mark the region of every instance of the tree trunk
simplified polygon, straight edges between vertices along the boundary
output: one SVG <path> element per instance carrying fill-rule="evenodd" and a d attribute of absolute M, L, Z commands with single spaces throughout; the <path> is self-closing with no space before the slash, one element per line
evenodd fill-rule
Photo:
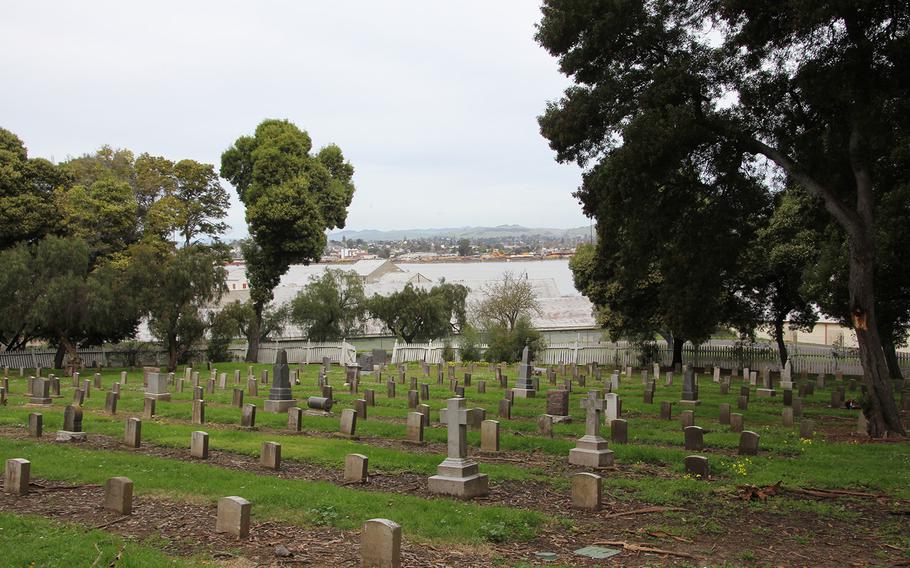
<path fill-rule="evenodd" d="M 788 357 L 788 352 L 785 341 L 784 332 L 784 318 L 779 316 L 775 316 L 774 327 L 774 336 L 778 349 L 781 368 L 785 367 Z"/>
<path fill-rule="evenodd" d="M 67 337 L 66 333 L 60 332 L 59 335 L 59 342 L 63 347 L 68 357 L 66 364 L 67 375 L 70 375 L 82 366 L 82 363 L 77 352 L 76 345 Z"/>
<path fill-rule="evenodd" d="M 260 329 L 261 329 L 264 306 L 260 301 L 253 304 L 254 314 L 248 328 L 248 348 L 245 361 L 255 363 L 258 361 L 258 355 L 260 344 Z"/>
<path fill-rule="evenodd" d="M 902 372 L 899 366 L 894 343 L 892 340 L 883 340 L 883 348 L 887 365 L 888 367 L 890 378 L 894 380 L 899 380 L 903 379 Z"/>
<path fill-rule="evenodd" d="M 672 341 L 672 348 L 673 350 L 671 366 L 674 370 L 683 365 L 682 352 L 685 341 L 684 339 L 679 338 L 674 335 Z"/>
<path fill-rule="evenodd" d="M 54 369 L 64 369 L 63 365 L 64 357 L 66 350 L 62 342 L 58 342 L 57 349 L 54 358 Z"/>
<path fill-rule="evenodd" d="M 849 298 L 854 330 L 856 332 L 867 391 L 862 403 L 864 413 L 868 421 L 868 434 L 874 439 L 896 434 L 901 435 L 905 434 L 894 398 L 884 350 L 878 331 L 875 313 L 873 287 L 873 273 L 874 269 L 872 241 L 866 235 L 856 236 L 850 239 L 849 272 Z"/>
<path fill-rule="evenodd" d="M 177 339 L 176 334 L 170 334 L 168 337 L 168 355 L 167 372 L 175 372 L 177 367 L 178 353 Z"/>

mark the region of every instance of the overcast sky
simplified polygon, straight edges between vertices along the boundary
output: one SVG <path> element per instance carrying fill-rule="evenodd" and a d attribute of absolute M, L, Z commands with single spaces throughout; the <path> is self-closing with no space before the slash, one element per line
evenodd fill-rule
<path fill-rule="evenodd" d="M 535 122 L 548 100 L 557 98 L 568 84 L 551 57 L 532 40 L 540 8 L 535 0 L 460 2 L 225 2 L 48 2 L 3 0 L 0 21 L 0 62 L 4 84 L 0 91 L 0 124 L 23 138 L 31 154 L 60 161 L 106 144 L 175 159 L 190 158 L 220 166 L 220 155 L 239 135 L 250 134 L 263 118 L 287 118 L 309 132 L 316 147 L 335 142 L 355 168 L 356 192 L 346 225 L 353 230 L 508 224 L 557 227 L 588 225 L 571 193 L 581 181 L 578 167 L 556 164 Z M 231 237 L 245 235 L 243 212 L 232 188 Z"/>

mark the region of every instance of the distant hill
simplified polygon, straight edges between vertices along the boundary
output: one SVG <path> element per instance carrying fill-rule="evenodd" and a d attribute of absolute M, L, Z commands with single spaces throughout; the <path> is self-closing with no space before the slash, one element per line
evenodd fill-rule
<path fill-rule="evenodd" d="M 424 229 L 380 230 L 350 230 L 330 231 L 329 240 L 339 241 L 344 237 L 349 240 L 360 239 L 367 241 L 397 241 L 407 239 L 443 237 L 477 239 L 487 239 L 517 237 L 529 237 L 542 236 L 559 238 L 566 237 L 570 238 L 586 236 L 590 233 L 590 227 L 579 227 L 568 229 L 544 228 L 530 228 L 517 225 L 502 225 L 493 227 L 428 228 Z"/>

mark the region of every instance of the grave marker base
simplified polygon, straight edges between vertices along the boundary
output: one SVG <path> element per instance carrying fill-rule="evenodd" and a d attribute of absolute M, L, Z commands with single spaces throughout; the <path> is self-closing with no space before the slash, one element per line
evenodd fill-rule
<path fill-rule="evenodd" d="M 298 401 L 296 399 L 284 400 L 270 400 L 268 399 L 264 401 L 264 411 L 270 413 L 286 413 L 289 409 L 298 405 Z"/>

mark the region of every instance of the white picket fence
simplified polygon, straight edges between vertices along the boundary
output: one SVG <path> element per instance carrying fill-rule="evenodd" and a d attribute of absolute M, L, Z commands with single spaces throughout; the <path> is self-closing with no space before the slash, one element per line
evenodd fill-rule
<path fill-rule="evenodd" d="M 668 367 L 672 361 L 672 351 L 664 341 L 656 341 L 648 346 L 644 354 L 639 346 L 621 341 L 595 344 L 573 343 L 550 344 L 541 352 L 536 354 L 536 362 L 541 365 L 572 364 L 584 365 L 592 362 L 616 368 L 645 365 L 656 362 Z M 683 349 L 683 362 L 699 367 L 718 366 L 727 369 L 749 367 L 755 369 L 766 367 L 780 369 L 776 345 L 766 344 L 738 347 L 734 345 L 711 342 L 697 347 L 687 343 Z M 356 361 L 356 348 L 346 341 L 327 343 L 312 343 L 306 340 L 287 340 L 261 344 L 258 363 L 274 363 L 279 349 L 286 349 L 289 363 L 320 363 L 324 356 L 339 365 L 353 365 Z M 829 346 L 793 345 L 788 347 L 793 372 L 861 375 L 862 369 L 856 350 L 836 351 Z M 392 351 L 391 363 L 423 361 L 430 364 L 441 364 L 446 346 L 444 342 L 409 344 L 396 341 Z M 53 349 L 30 349 L 16 352 L 0 352 L 0 367 L 21 368 L 52 367 L 55 354 Z M 79 349 L 78 353 L 85 367 L 123 365 L 128 353 L 115 348 Z M 141 364 L 165 364 L 168 353 L 159 349 L 147 349 L 140 353 Z M 910 376 L 910 353 L 898 352 L 898 362 L 905 376 Z M 229 350 L 234 360 L 244 360 L 247 346 L 233 346 Z M 454 342 L 450 347 L 456 361 L 460 361 L 460 347 Z M 487 345 L 478 345 L 481 354 Z"/>
<path fill-rule="evenodd" d="M 658 341 L 650 345 L 643 356 L 641 348 L 628 342 L 622 341 L 592 345 L 578 343 L 549 344 L 543 351 L 536 354 L 536 362 L 541 365 L 572 364 L 584 365 L 591 363 L 618 368 L 646 365 L 656 362 L 668 367 L 672 362 L 672 350 L 666 342 Z M 727 369 L 748 367 L 754 369 L 768 367 L 779 370 L 780 366 L 776 345 L 767 344 L 739 347 L 732 345 L 711 343 L 695 346 L 687 343 L 682 350 L 683 363 L 702 367 L 717 366 Z M 836 353 L 831 347 L 797 345 L 788 346 L 792 372 L 812 374 L 822 373 L 831 374 L 839 372 L 851 375 L 862 375 L 862 366 L 855 352 Z M 446 345 L 441 342 L 407 344 L 395 342 L 391 363 L 424 361 L 430 364 L 442 363 Z M 910 353 L 898 353 L 898 362 L 906 377 L 910 373 Z M 460 361 L 460 350 L 457 344 L 451 344 L 456 361 Z M 487 348 L 481 344 L 478 349 L 482 352 Z"/>
<path fill-rule="evenodd" d="M 356 361 L 356 350 L 354 346 L 344 341 L 336 343 L 313 343 L 309 341 L 298 340 L 292 341 L 272 342 L 261 344 L 258 356 L 258 363 L 275 363 L 278 351 L 282 349 L 286 350 L 289 363 L 321 363 L 324 357 L 328 357 L 332 362 L 341 365 L 353 365 Z M 230 352 L 238 354 L 241 359 L 246 355 L 246 347 L 241 348 L 232 348 Z"/>

